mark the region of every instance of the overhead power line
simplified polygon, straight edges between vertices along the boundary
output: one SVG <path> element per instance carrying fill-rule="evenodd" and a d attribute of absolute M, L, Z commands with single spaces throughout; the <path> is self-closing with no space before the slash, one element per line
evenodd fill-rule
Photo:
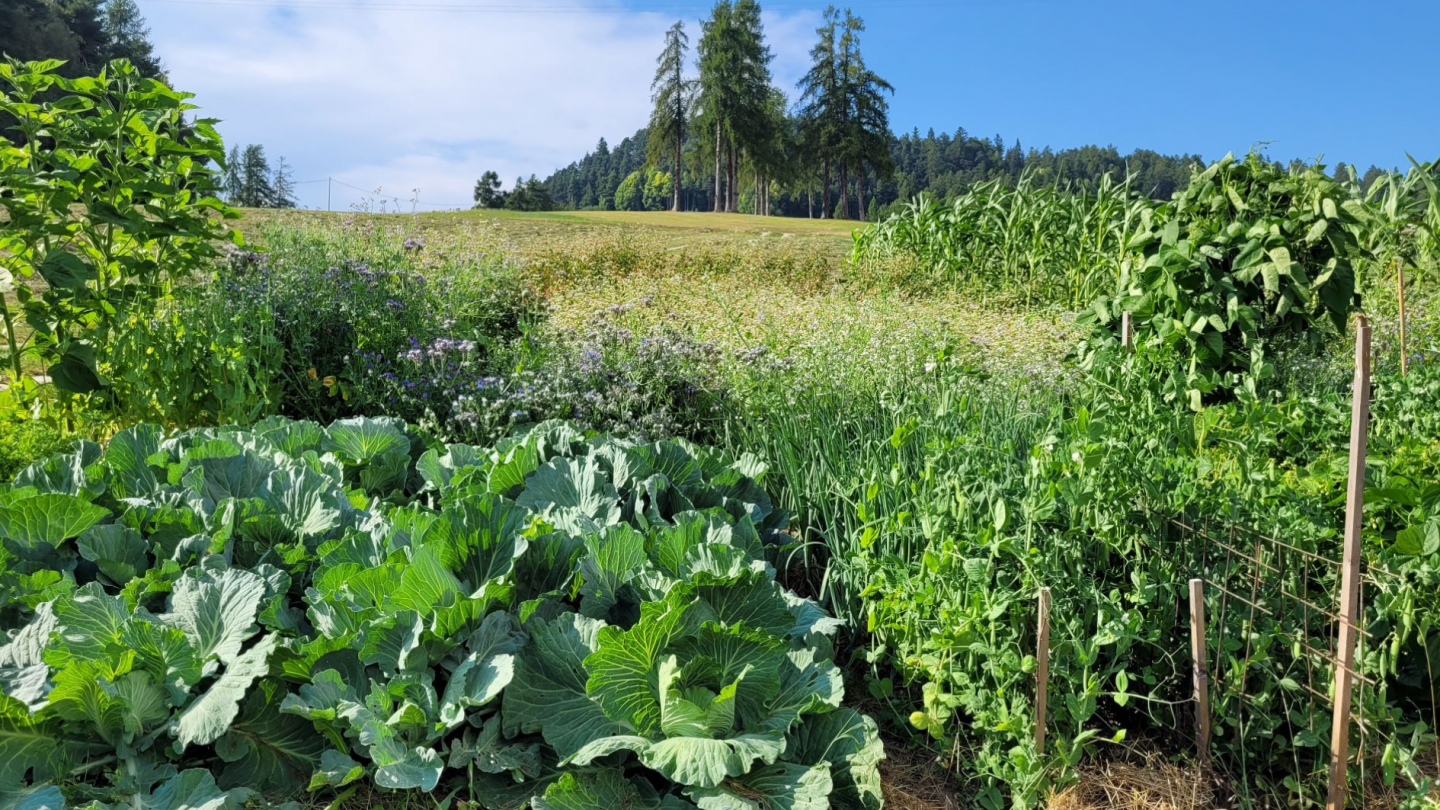
<path fill-rule="evenodd" d="M 706 13 L 711 2 L 622 5 L 548 4 L 484 4 L 425 0 L 413 3 L 385 0 L 372 3 L 359 0 L 149 0 L 149 2 L 176 5 L 363 11 L 453 12 L 491 14 L 553 14 L 676 13 Z M 1026 4 L 1053 4 L 1064 0 L 887 0 L 883 3 L 877 2 L 867 10 L 874 12 L 896 9 L 964 8 Z M 769 10 L 797 11 L 819 9 L 816 2 L 769 2 L 764 5 Z M 866 3 L 855 3 L 860 9 L 865 9 Z"/>

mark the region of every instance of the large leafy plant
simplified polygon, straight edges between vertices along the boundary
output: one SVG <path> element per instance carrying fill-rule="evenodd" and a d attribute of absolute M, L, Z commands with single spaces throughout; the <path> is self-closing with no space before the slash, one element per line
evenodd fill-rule
<path fill-rule="evenodd" d="M 1242 161 L 1229 156 L 1197 173 L 1188 187 L 1172 201 L 1142 214 L 1142 227 L 1127 240 L 1117 292 L 1096 301 L 1087 316 L 1104 337 L 1112 333 L 1123 312 L 1133 313 L 1140 344 L 1163 354 L 1175 354 L 1184 370 L 1170 394 L 1198 408 L 1210 392 L 1233 387 L 1239 378 L 1253 391 L 1256 383 L 1274 375 L 1267 344 L 1282 335 L 1319 345 L 1324 323 L 1342 331 L 1347 317 L 1360 304 L 1353 262 L 1360 233 L 1371 215 L 1363 204 L 1317 166 L 1285 170 L 1252 154 Z"/>
<path fill-rule="evenodd" d="M 28 399 L 36 394 L 34 381 L 24 372 L 27 359 L 43 367 L 57 389 L 68 397 L 112 390 L 104 360 L 109 341 L 134 309 L 167 297 L 174 282 L 186 279 L 215 254 L 215 241 L 228 235 L 220 219 L 234 214 L 216 198 L 215 164 L 224 163 L 223 147 L 210 119 L 186 120 L 190 96 L 139 75 L 128 61 L 116 59 L 95 76 L 67 79 L 56 74 L 60 60 L 24 63 L 12 60 L 0 64 L 0 160 L 0 205 L 7 221 L 0 233 L 0 297 L 10 358 L 8 397 Z M 32 333 L 21 346 L 9 303 L 14 297 Z"/>
<path fill-rule="evenodd" d="M 433 443 L 396 420 L 360 418 L 321 426 L 272 418 L 251 429 L 204 429 L 169 437 L 148 425 L 120 432 L 104 450 L 90 443 L 26 469 L 0 496 L 0 628 L 0 802 L 220 808 L 260 796 L 277 801 L 309 790 L 333 792 L 367 779 L 380 789 L 463 790 L 482 807 L 880 807 L 877 762 L 884 755 L 872 720 L 842 706 L 843 687 L 828 638 L 839 626 L 815 604 L 777 585 L 770 560 L 788 537 L 761 484 L 765 469 L 753 457 L 734 459 L 682 442 L 643 444 L 588 437 L 561 423 L 548 423 L 489 449 Z"/>

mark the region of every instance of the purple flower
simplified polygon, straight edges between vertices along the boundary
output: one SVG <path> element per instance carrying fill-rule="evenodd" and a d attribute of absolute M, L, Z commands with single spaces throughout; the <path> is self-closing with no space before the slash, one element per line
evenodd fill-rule
<path fill-rule="evenodd" d="M 424 245 L 423 241 L 416 237 L 408 237 L 403 244 L 403 250 L 408 251 L 417 251 L 423 249 Z"/>

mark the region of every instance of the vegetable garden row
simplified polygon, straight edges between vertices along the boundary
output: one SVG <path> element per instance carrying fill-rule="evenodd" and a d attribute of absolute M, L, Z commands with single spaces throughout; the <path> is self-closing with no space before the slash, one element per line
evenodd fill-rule
<path fill-rule="evenodd" d="M 439 218 L 298 214 L 256 222 L 214 199 L 215 174 L 225 156 L 212 122 L 194 119 L 185 97 L 116 63 L 96 78 L 58 79 L 53 64 L 0 65 L 0 294 L 4 295 L 6 389 L 0 392 L 0 810 L 86 806 L 217 810 L 301 800 L 340 807 L 422 801 L 492 808 L 879 808 L 885 751 L 911 750 L 949 774 L 949 790 L 967 807 L 1036 807 L 1084 779 L 1088 768 L 1158 749 L 1185 764 L 1204 750 L 1213 800 L 1245 807 L 1308 807 L 1325 801 L 1340 566 L 1351 444 L 1352 316 L 1363 311 L 1376 325 L 1363 518 L 1349 795 L 1385 805 L 1433 805 L 1440 658 L 1440 321 L 1437 320 L 1436 164 L 1421 164 L 1367 187 L 1252 156 L 1198 169 L 1176 200 L 1152 204 L 1117 182 L 1094 191 L 995 184 L 946 203 L 922 202 L 856 237 L 853 256 L 841 269 L 791 243 L 677 250 L 620 235 L 519 254 L 485 229 L 445 231 Z M 785 300 L 839 308 L 842 300 L 869 302 L 828 326 L 779 341 L 770 317 L 728 303 L 722 290 L 771 289 Z M 900 331 L 852 313 L 948 312 L 937 303 L 957 294 L 1004 307 L 984 335 L 946 316 Z M 1191 579 L 1203 579 L 1211 741 L 1199 750 L 1190 618 Z M 585 306 L 607 284 L 635 289 L 634 300 Z M 1037 594 L 1049 589 L 1049 644 L 1037 639 Z M 1049 700 L 1043 725 L 1035 703 L 1042 657 Z"/>

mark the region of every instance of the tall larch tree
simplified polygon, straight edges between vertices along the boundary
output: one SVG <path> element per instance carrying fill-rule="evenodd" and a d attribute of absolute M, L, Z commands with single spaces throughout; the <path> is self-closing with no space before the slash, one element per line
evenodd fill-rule
<path fill-rule="evenodd" d="M 678 213 L 681 209 L 683 163 L 683 143 L 690 114 L 695 82 L 684 77 L 684 68 L 689 48 L 689 40 L 682 21 L 677 21 L 666 33 L 665 47 L 657 60 L 657 71 L 652 86 L 652 100 L 655 106 L 651 118 L 647 144 L 648 162 L 658 164 L 668 149 L 673 146 L 672 187 L 672 210 Z"/>
<path fill-rule="evenodd" d="M 889 125 L 887 93 L 893 94 L 894 87 L 867 67 L 860 49 L 860 35 L 866 29 L 863 21 L 846 9 L 840 43 L 841 82 L 846 94 L 846 127 L 844 133 L 841 189 L 842 193 L 842 216 L 848 211 L 848 190 L 845 182 L 846 166 L 855 168 L 855 187 L 859 218 L 866 218 L 864 183 L 868 168 L 875 168 L 879 177 L 886 178 L 893 170 L 893 160 L 890 150 L 892 136 Z"/>
<path fill-rule="evenodd" d="M 710 19 L 702 23 L 702 36 L 698 46 L 699 88 L 700 117 L 704 124 L 707 139 L 713 135 L 714 158 L 714 212 L 728 211 L 729 193 L 725 191 L 724 157 L 726 153 L 726 132 L 735 100 L 734 76 L 735 42 L 733 31 L 733 4 L 727 0 L 722 0 L 713 7 Z"/>
<path fill-rule="evenodd" d="M 811 67 L 798 85 L 801 92 L 799 113 L 802 117 L 802 136 L 809 152 L 817 157 L 821 167 L 821 218 L 829 218 L 833 209 L 830 204 L 831 172 L 835 157 L 845 125 L 847 103 L 839 69 L 836 40 L 839 26 L 839 13 L 833 5 L 825 10 L 822 24 L 816 31 L 819 39 L 811 52 Z"/>

